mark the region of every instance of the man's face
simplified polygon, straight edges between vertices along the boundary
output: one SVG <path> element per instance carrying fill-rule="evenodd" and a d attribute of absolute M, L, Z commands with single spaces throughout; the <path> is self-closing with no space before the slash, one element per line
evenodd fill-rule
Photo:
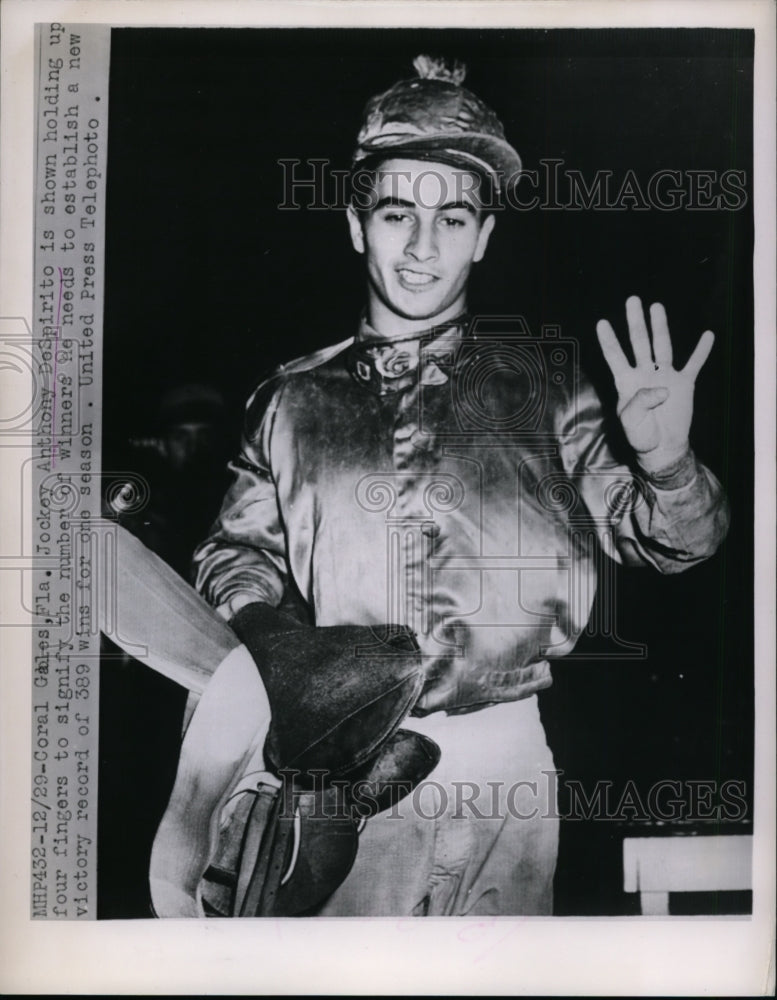
<path fill-rule="evenodd" d="M 392 320 L 443 322 L 459 314 L 466 307 L 466 286 L 472 264 L 483 257 L 494 222 L 493 215 L 483 216 L 478 196 L 479 179 L 475 175 L 446 164 L 397 159 L 384 162 L 378 169 L 368 211 L 358 212 L 351 206 L 348 211 L 352 241 L 356 250 L 366 256 L 372 324 L 382 333 L 380 319 L 389 327 Z"/>
<path fill-rule="evenodd" d="M 171 469 L 176 472 L 203 469 L 216 453 L 216 432 L 212 423 L 201 421 L 177 422 L 167 429 L 164 436 L 165 453 Z"/>

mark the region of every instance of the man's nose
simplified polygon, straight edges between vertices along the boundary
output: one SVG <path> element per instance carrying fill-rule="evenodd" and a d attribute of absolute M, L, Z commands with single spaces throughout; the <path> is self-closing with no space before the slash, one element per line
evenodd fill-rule
<path fill-rule="evenodd" d="M 420 262 L 435 259 L 438 255 L 438 249 L 434 229 L 432 224 L 421 221 L 414 228 L 405 250 L 408 255 Z"/>

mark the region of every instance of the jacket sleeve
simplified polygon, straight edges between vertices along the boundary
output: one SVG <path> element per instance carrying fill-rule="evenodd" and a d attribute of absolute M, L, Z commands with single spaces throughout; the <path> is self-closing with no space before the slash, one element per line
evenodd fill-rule
<path fill-rule="evenodd" d="M 228 464 L 233 478 L 209 536 L 195 551 L 193 558 L 193 575 L 195 588 L 225 617 L 230 618 L 244 603 L 260 601 L 275 607 L 281 602 L 288 576 L 287 548 L 269 456 L 272 432 L 282 390 L 276 381 L 260 387 L 249 400 L 239 456 Z"/>
<path fill-rule="evenodd" d="M 607 442 L 600 400 L 592 387 L 582 375 L 577 375 L 575 396 L 563 413 L 557 428 L 562 460 L 566 474 L 592 520 L 603 549 L 617 561 L 632 565 L 650 564 L 664 574 L 680 572 L 712 555 L 725 537 L 729 522 L 728 503 L 719 481 L 695 456 L 691 450 L 671 467 L 651 476 L 641 470 L 635 460 L 634 468 L 616 462 Z"/>

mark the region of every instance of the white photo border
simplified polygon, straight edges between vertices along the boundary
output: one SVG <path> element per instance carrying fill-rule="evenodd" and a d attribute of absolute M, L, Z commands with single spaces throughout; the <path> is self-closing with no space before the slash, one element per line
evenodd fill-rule
<path fill-rule="evenodd" d="M 33 123 L 33 27 L 36 22 L 107 23 L 117 26 L 395 26 L 624 27 L 657 26 L 753 27 L 755 31 L 755 401 L 756 425 L 755 562 L 756 717 L 754 890 L 752 918 L 634 920 L 627 918 L 502 919 L 467 922 L 467 935 L 459 922 L 351 918 L 346 921 L 158 921 L 32 922 L 29 917 L 29 830 L 25 803 L 29 789 L 29 689 L 30 637 L 24 629 L 0 630 L 4 666 L 0 678 L 1 831 L 0 902 L 0 985 L 6 993 L 206 993 L 485 994 L 768 995 L 774 988 L 774 831 L 775 689 L 774 685 L 775 317 L 775 6 L 769 2 L 578 2 L 374 2 L 323 0 L 299 3 L 149 0 L 4 0 L 2 7 L 2 71 L 0 245 L 0 316 L 30 316 L 32 279 Z M 19 486 L 0 477 L 0 511 L 18 502 Z"/>

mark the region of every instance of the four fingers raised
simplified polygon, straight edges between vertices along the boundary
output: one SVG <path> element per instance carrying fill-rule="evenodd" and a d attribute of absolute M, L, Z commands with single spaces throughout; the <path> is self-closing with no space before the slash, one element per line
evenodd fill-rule
<path fill-rule="evenodd" d="M 673 362 L 673 352 L 665 309 L 661 303 L 653 303 L 649 309 L 652 335 L 652 341 L 646 325 L 641 300 L 637 295 L 627 298 L 626 309 L 630 340 L 636 366 L 647 364 L 660 367 L 671 366 Z M 615 378 L 632 367 L 627 358 L 610 323 L 602 318 L 595 326 L 601 350 Z M 707 329 L 702 335 L 682 372 L 695 379 L 710 354 L 714 341 L 714 334 Z"/>

